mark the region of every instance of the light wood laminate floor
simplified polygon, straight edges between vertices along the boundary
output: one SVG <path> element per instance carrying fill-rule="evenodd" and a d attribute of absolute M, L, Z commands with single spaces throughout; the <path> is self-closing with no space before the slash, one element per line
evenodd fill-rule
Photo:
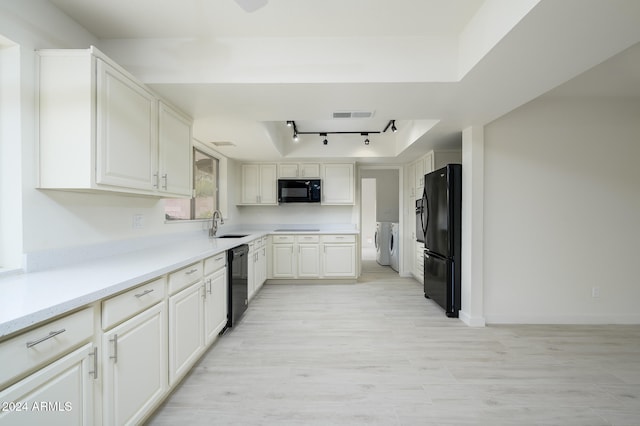
<path fill-rule="evenodd" d="M 365 262 L 364 274 L 357 284 L 265 285 L 235 329 L 219 339 L 149 421 L 151 425 L 551 425 L 640 425 L 640 326 L 491 326 L 471 329 L 458 320 L 446 318 L 441 308 L 423 297 L 420 284 L 372 262 Z"/>

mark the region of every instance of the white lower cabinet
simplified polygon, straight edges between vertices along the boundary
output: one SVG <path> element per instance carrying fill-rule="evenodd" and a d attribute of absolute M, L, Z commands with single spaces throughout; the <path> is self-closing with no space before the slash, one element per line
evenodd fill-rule
<path fill-rule="evenodd" d="M 248 297 L 250 301 L 266 281 L 267 274 L 266 251 L 267 237 L 266 236 L 257 239 L 249 243 L 248 264 Z"/>
<path fill-rule="evenodd" d="M 332 279 L 347 278 L 357 278 L 356 265 L 356 235 L 317 235 L 301 234 L 299 235 L 276 235 L 272 237 L 272 267 L 270 277 L 276 279 L 317 279 L 328 278 Z"/>
<path fill-rule="evenodd" d="M 320 264 L 319 260 L 320 256 L 320 249 L 318 243 L 303 243 L 297 245 L 298 249 L 297 258 L 298 258 L 297 265 L 297 276 L 301 278 L 318 278 L 320 275 Z"/>
<path fill-rule="evenodd" d="M 0 393 L 0 424 L 15 426 L 21 425 L 28 426 L 42 424 L 57 426 L 84 425 L 92 425 L 94 413 L 93 396 L 94 379 L 97 366 L 95 347 L 92 343 L 88 343 L 1 392 Z M 9 367 L 3 364 L 2 368 Z"/>
<path fill-rule="evenodd" d="M 228 288 L 226 262 L 226 252 L 222 254 L 206 259 L 204 265 L 205 274 L 204 285 L 204 322 L 205 344 L 207 346 L 213 342 L 224 328 L 227 322 L 227 294 Z"/>
<path fill-rule="evenodd" d="M 202 353 L 205 347 L 204 338 L 204 306 L 203 302 L 205 290 L 202 281 L 198 281 L 169 298 L 169 385 L 175 384 L 180 378 L 186 374 Z"/>
<path fill-rule="evenodd" d="M 356 251 L 355 236 L 352 235 L 348 236 L 323 236 L 322 241 L 322 266 L 323 276 L 331 278 L 352 277 L 356 277 Z"/>
<path fill-rule="evenodd" d="M 163 398 L 168 389 L 167 374 L 167 344 L 166 321 L 166 305 L 164 300 L 103 334 L 103 353 L 102 360 L 104 368 L 103 389 L 104 401 L 103 409 L 104 425 L 139 424 Z"/>

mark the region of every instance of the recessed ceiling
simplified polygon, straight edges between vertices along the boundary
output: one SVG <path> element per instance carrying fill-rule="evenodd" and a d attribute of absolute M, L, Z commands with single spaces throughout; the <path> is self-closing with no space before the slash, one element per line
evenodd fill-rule
<path fill-rule="evenodd" d="M 98 47 L 137 77 L 194 117 L 194 137 L 205 143 L 227 141 L 235 144 L 215 147 L 230 158 L 253 160 L 301 157 L 348 157 L 364 161 L 405 162 L 426 149 L 459 145 L 461 130 L 471 125 L 483 125 L 558 86 L 640 42 L 640 3 L 636 0 L 596 1 L 511 0 L 507 2 L 474 0 L 271 0 L 264 6 L 248 14 L 233 0 L 50 0 L 99 39 Z M 629 96 L 638 89 L 626 90 L 627 84 L 637 84 L 639 58 L 629 50 L 618 57 L 615 72 L 604 65 L 592 76 L 582 77 L 568 92 L 602 96 L 606 92 Z M 307 131 L 381 130 L 391 118 L 397 120 L 400 130 L 396 136 L 374 139 L 364 152 L 360 141 L 334 138 L 325 146 L 315 137 L 295 146 L 284 122 L 294 120 Z M 336 111 L 375 111 L 371 118 L 332 118 Z"/>

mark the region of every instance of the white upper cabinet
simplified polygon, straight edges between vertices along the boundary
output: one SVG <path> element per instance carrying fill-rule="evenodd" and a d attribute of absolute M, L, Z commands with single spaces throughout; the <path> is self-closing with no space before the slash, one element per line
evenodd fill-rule
<path fill-rule="evenodd" d="M 320 178 L 320 163 L 282 163 L 278 165 L 278 178 Z"/>
<path fill-rule="evenodd" d="M 345 163 L 343 164 L 322 164 L 322 181 L 321 185 L 322 197 L 322 204 L 329 205 L 351 205 L 355 204 L 355 188 L 354 163 Z"/>
<path fill-rule="evenodd" d="M 254 205 L 258 204 L 265 205 L 277 205 L 277 179 L 276 164 L 243 164 L 241 167 L 241 204 L 246 205 Z"/>
<path fill-rule="evenodd" d="M 159 170 L 156 184 L 160 191 L 172 195 L 191 197 L 192 193 L 192 151 L 191 147 L 192 133 L 192 120 L 164 102 L 160 100 L 159 105 Z"/>
<path fill-rule="evenodd" d="M 167 105 L 145 86 L 99 51 L 93 47 L 89 49 L 42 50 L 38 52 L 39 67 L 38 82 L 39 188 L 46 189 L 108 191 L 159 196 L 191 196 L 191 120 Z"/>
<path fill-rule="evenodd" d="M 97 161 L 96 184 L 152 191 L 154 187 L 157 170 L 157 161 L 153 161 L 157 156 L 157 100 L 153 94 L 118 70 L 98 58 L 97 63 L 97 139 Z"/>

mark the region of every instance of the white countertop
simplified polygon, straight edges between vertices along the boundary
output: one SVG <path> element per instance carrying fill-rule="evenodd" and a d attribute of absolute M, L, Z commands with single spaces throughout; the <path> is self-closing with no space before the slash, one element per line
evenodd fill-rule
<path fill-rule="evenodd" d="M 274 231 L 225 231 L 218 234 L 249 234 L 243 238 L 219 239 L 198 235 L 183 239 L 170 239 L 165 243 L 153 247 L 91 260 L 68 266 L 41 271 L 12 275 L 0 278 L 0 339 L 33 325 L 90 304 L 203 259 L 223 252 L 240 244 L 244 244 Z M 358 234 L 357 230 L 339 229 L 330 230 L 324 229 L 316 233 Z M 285 232 L 298 234 L 301 230 L 290 230 Z"/>

